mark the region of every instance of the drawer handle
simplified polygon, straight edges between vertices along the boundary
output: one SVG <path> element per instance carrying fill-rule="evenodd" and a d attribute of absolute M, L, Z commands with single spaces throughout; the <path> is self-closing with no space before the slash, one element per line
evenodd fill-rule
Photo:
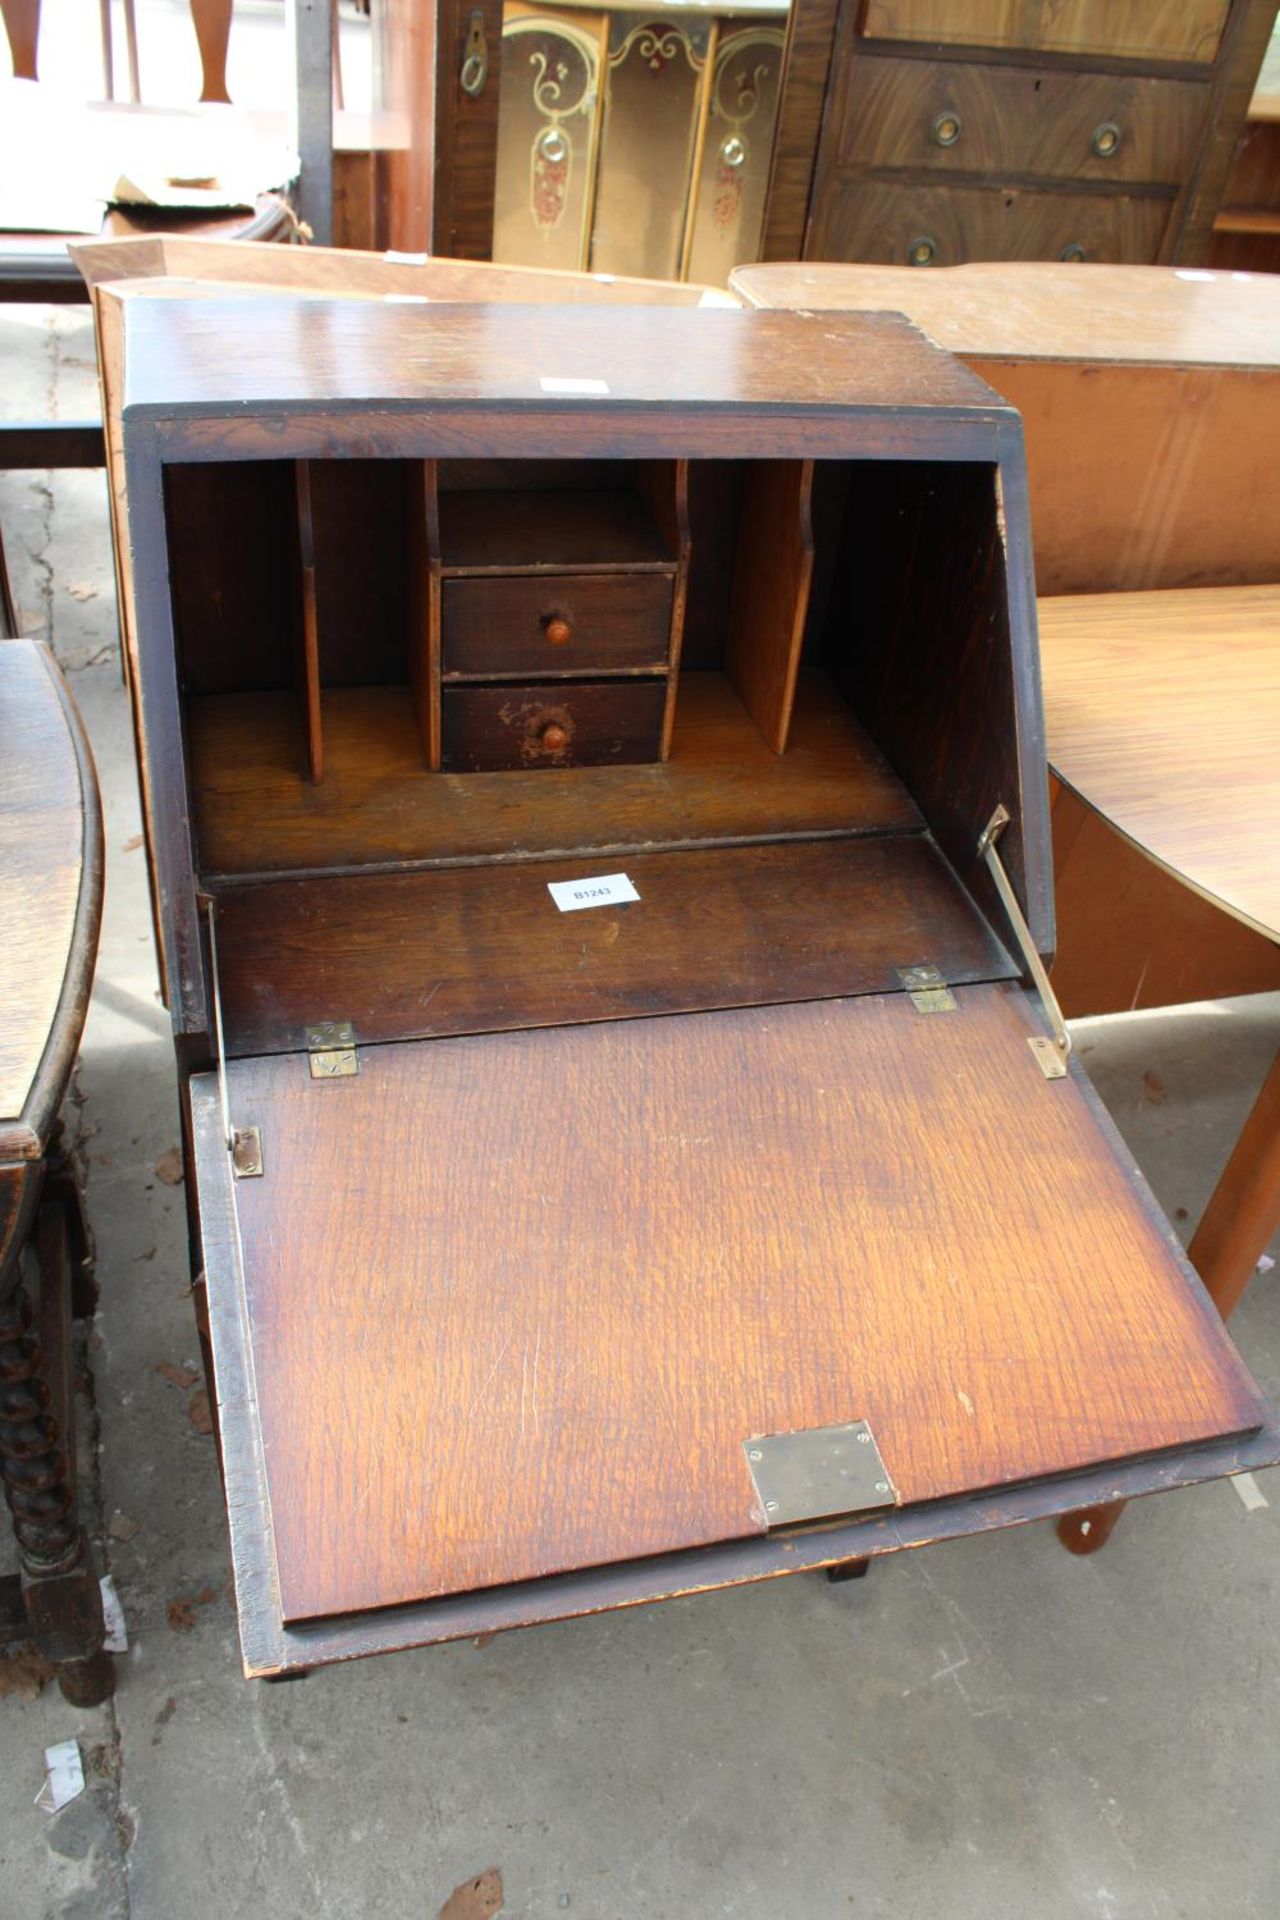
<path fill-rule="evenodd" d="M 561 615 L 553 615 L 544 619 L 545 634 L 549 643 L 556 646 L 563 646 L 570 640 L 572 631 L 570 623 Z"/>
<path fill-rule="evenodd" d="M 1087 257 L 1085 246 L 1078 242 L 1072 242 L 1063 248 L 1059 256 L 1062 262 L 1077 263 L 1086 261 Z"/>
<path fill-rule="evenodd" d="M 930 136 L 933 143 L 940 147 L 947 148 L 955 145 L 960 137 L 962 125 L 960 116 L 952 110 L 944 110 L 935 117 L 931 125 Z"/>
<path fill-rule="evenodd" d="M 553 721 L 544 725 L 537 737 L 539 746 L 546 751 L 552 753 L 560 753 L 568 744 L 569 735 L 566 728 L 558 722 Z"/>
<path fill-rule="evenodd" d="M 1114 122 L 1102 122 L 1094 129 L 1090 142 L 1092 153 L 1101 158 L 1111 158 L 1116 154 L 1121 143 L 1121 130 Z"/>
<path fill-rule="evenodd" d="M 931 236 L 921 235 L 910 241 L 906 250 L 906 257 L 909 265 L 915 267 L 926 267 L 934 263 L 938 252 L 937 243 Z"/>

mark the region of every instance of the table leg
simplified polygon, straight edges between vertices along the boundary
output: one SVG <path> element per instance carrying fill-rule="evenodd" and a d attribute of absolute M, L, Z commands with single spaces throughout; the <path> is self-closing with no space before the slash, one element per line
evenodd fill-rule
<path fill-rule="evenodd" d="M 39 30 L 41 0 L 0 0 L 0 9 L 11 50 L 13 78 L 37 80 L 37 49 Z"/>
<path fill-rule="evenodd" d="M 202 72 L 201 102 L 229 103 L 226 74 L 227 52 L 232 20 L 232 0 L 191 0 L 191 13 L 200 53 Z"/>
<path fill-rule="evenodd" d="M 6 1626 L 14 1631 L 16 1621 L 55 1666 L 62 1693 L 75 1706 L 96 1705 L 114 1690 L 112 1657 L 103 1650 L 104 1626 L 101 1595 L 93 1557 L 78 1516 L 75 1465 L 74 1396 L 71 1375 L 71 1223 L 64 1197 L 58 1192 L 40 1203 L 34 1238 L 41 1285 L 38 1319 L 29 1301 L 21 1269 L 13 1270 L 0 1311 L 0 1469 L 20 1551 L 20 1576 L 0 1598 Z"/>
<path fill-rule="evenodd" d="M 1260 1258 L 1280 1225 L 1280 1057 L 1278 1053 L 1189 1245 L 1188 1256 L 1225 1320 L 1241 1299 Z M 1070 1552 L 1083 1555 L 1097 1551 L 1109 1538 L 1126 1503 L 1118 1502 L 1065 1515 L 1057 1523 L 1058 1536 Z"/>

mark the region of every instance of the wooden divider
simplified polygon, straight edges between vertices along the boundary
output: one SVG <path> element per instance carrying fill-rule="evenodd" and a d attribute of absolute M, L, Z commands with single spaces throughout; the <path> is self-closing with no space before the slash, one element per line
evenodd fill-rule
<path fill-rule="evenodd" d="M 314 529 L 310 462 L 303 460 L 295 463 L 296 522 L 300 612 L 298 642 L 299 690 L 304 729 L 306 774 L 311 783 L 321 783 L 324 767 Z"/>
<path fill-rule="evenodd" d="M 735 689 L 772 751 L 781 755 L 786 749 L 812 582 L 814 555 L 811 513 L 813 461 L 764 461 L 751 463 L 746 470 L 739 527 L 725 669 Z"/>

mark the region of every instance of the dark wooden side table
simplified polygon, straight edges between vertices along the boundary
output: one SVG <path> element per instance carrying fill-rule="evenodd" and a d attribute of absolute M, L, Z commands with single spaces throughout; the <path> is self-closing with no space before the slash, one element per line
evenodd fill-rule
<path fill-rule="evenodd" d="M 31 639 L 0 642 L 0 1472 L 20 1553 L 20 1572 L 0 1582 L 0 1641 L 32 1639 L 56 1668 L 63 1695 L 76 1705 L 95 1705 L 114 1690 L 113 1660 L 105 1650 L 99 1577 L 78 1513 L 71 1325 L 95 1306 L 92 1243 L 59 1117 L 87 1013 L 99 929 L 103 881 L 102 829 L 96 777 L 80 717 L 47 646 Z"/>

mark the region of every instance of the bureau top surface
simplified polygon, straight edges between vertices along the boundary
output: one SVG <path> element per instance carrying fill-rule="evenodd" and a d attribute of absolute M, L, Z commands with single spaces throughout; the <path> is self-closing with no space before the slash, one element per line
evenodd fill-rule
<path fill-rule="evenodd" d="M 268 296 L 253 302 L 226 299 L 131 302 L 125 309 L 125 408 L 216 413 L 246 409 L 343 411 L 414 407 L 498 406 L 511 410 L 598 409 L 605 406 L 651 410 L 702 409 L 956 411 L 987 419 L 1007 411 L 1006 402 L 899 314 L 810 314 L 714 309 L 388 304 L 338 299 L 305 302 Z"/>
<path fill-rule="evenodd" d="M 893 309 L 906 314 L 933 340 L 953 353 L 994 358 L 1260 367 L 1280 365 L 1280 276 L 1157 267 L 1067 264 L 1056 262 L 983 262 L 930 270 L 827 263 L 760 263 L 735 269 L 730 284 L 740 297 L 762 309 L 807 309 L 825 313 Z"/>

